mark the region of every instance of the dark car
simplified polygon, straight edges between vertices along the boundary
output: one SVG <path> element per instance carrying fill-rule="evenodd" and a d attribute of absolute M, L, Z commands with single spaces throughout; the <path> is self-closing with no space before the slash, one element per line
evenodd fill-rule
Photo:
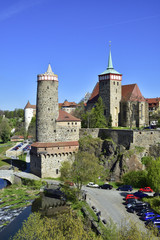
<path fill-rule="evenodd" d="M 138 202 L 140 203 L 135 203 L 131 205 L 131 206 L 127 208 L 128 212 L 135 213 L 133 212 L 138 212 L 145 208 L 148 208 L 149 206 L 149 204 L 144 202 Z"/>
<path fill-rule="evenodd" d="M 102 189 L 108 189 L 110 190 L 114 187 L 112 185 L 108 184 L 102 184 L 104 185 L 100 185 L 99 188 Z"/>
<path fill-rule="evenodd" d="M 131 185 L 121 185 L 123 186 L 119 186 L 116 190 L 121 191 L 132 191 L 133 189 Z"/>
<path fill-rule="evenodd" d="M 132 204 L 137 202 L 139 200 L 135 199 L 127 199 L 125 202 L 125 204 Z"/>
<path fill-rule="evenodd" d="M 144 209 L 140 209 L 142 210 L 138 212 L 137 215 L 140 216 L 141 216 L 145 213 L 149 212 L 153 212 L 153 210 L 149 208 L 142 208 Z"/>
<path fill-rule="evenodd" d="M 136 192 L 135 191 L 134 196 L 141 198 L 148 197 L 148 194 L 146 194 L 142 192 Z"/>

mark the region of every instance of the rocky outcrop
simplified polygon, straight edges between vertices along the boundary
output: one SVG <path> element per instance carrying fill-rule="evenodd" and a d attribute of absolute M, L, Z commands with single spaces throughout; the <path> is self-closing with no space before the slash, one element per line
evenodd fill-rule
<path fill-rule="evenodd" d="M 104 140 L 102 150 L 104 155 L 104 159 L 103 159 L 105 167 L 109 169 L 110 174 L 108 176 L 116 181 L 120 180 L 123 174 L 129 171 L 134 170 L 141 170 L 145 168 L 141 162 L 141 158 L 146 155 L 146 149 L 142 147 L 136 147 L 129 150 L 127 150 L 121 145 L 117 145 L 111 140 Z"/>

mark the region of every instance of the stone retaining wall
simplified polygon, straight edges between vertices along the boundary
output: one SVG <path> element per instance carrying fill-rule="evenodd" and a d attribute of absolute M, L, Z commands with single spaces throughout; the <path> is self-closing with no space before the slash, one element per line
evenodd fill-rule
<path fill-rule="evenodd" d="M 128 149 L 135 146 L 139 146 L 148 148 L 149 146 L 154 145 L 158 143 L 160 143 L 160 131 L 158 130 L 141 130 L 143 131 L 135 130 L 124 130 L 112 129 L 108 129 L 88 128 L 82 128 L 84 129 L 80 129 L 80 137 L 87 135 L 90 135 L 94 138 L 99 137 L 103 139 L 111 139 L 117 144 L 123 145 L 126 149 Z"/>

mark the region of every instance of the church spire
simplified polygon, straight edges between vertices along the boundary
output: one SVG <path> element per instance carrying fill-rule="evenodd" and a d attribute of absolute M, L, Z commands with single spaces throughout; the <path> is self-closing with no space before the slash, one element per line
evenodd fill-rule
<path fill-rule="evenodd" d="M 107 69 L 114 69 L 113 66 L 112 62 L 111 49 L 111 41 L 109 41 L 109 47 L 110 49 L 108 61 L 108 65 Z"/>

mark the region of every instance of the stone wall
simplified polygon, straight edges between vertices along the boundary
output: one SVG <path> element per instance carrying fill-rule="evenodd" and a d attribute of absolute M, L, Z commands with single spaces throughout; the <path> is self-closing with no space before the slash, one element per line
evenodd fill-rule
<path fill-rule="evenodd" d="M 59 142 L 59 146 L 53 146 L 56 144 L 52 142 L 50 147 L 46 145 L 46 147 L 44 146 L 39 146 L 39 143 L 35 144 L 35 146 L 32 145 L 31 151 L 30 153 L 31 159 L 30 164 L 31 172 L 36 175 L 42 178 L 49 177 L 56 178 L 60 176 L 60 169 L 62 162 L 67 161 L 72 161 L 74 157 L 74 153 L 77 152 L 78 148 L 78 142 L 73 142 L 73 144 L 69 144 L 65 146 L 64 144 L 60 143 Z M 44 143 L 41 145 L 45 145 Z"/>
<path fill-rule="evenodd" d="M 36 123 L 36 131 L 37 141 L 40 142 L 54 142 L 56 137 L 56 135 L 54 131 L 56 128 L 56 120 L 58 117 L 59 112 L 58 103 L 58 81 L 38 81 L 37 90 L 37 107 L 36 114 L 37 112 Z"/>
<path fill-rule="evenodd" d="M 94 138 L 99 137 L 103 139 L 111 138 L 116 144 L 118 144 L 122 145 L 127 149 L 128 149 L 135 146 L 139 146 L 147 148 L 152 145 L 155 145 L 156 143 L 160 143 L 160 131 L 158 130 L 145 130 L 141 131 L 135 130 L 125 130 L 105 129 L 91 128 L 93 129 L 85 128 L 81 129 L 80 130 L 80 137 L 87 135 L 90 135 Z"/>

